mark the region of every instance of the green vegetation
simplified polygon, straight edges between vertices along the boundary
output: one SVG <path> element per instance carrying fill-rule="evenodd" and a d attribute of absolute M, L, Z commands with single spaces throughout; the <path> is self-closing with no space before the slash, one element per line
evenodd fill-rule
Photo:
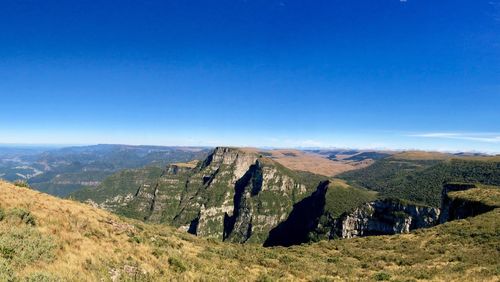
<path fill-rule="evenodd" d="M 52 150 L 42 149 L 34 151 L 24 150 L 17 148 L 1 148 L 0 153 L 0 159 L 7 159 L 8 161 L 0 163 L 0 177 L 9 181 L 19 180 L 27 183 L 33 188 L 43 192 L 62 197 L 66 197 L 71 193 L 86 187 L 94 188 L 109 176 L 123 169 L 133 169 L 148 166 L 164 167 L 168 163 L 186 162 L 197 159 L 203 159 L 207 154 L 209 149 L 199 148 L 190 148 L 155 146 L 102 145 L 70 147 Z"/>
<path fill-rule="evenodd" d="M 21 180 L 16 180 L 14 183 L 14 185 L 19 186 L 17 187 L 31 188 L 27 181 Z"/>
<path fill-rule="evenodd" d="M 374 275 L 374 280 L 379 281 L 386 281 L 390 280 L 391 276 L 390 274 L 384 272 L 380 272 Z"/>
<path fill-rule="evenodd" d="M 170 257 L 168 260 L 168 262 L 171 268 L 176 272 L 184 272 L 188 269 L 187 268 L 184 264 L 180 259 L 174 257 Z"/>
<path fill-rule="evenodd" d="M 33 226 L 37 225 L 34 217 L 30 212 L 25 210 L 26 209 L 18 208 L 13 208 L 5 213 L 5 216 L 1 219 L 4 219 L 9 222 L 14 221 L 14 223 L 19 222 L 29 225 Z"/>
<path fill-rule="evenodd" d="M 324 216 L 336 218 L 346 212 L 351 212 L 362 204 L 368 202 L 375 200 L 377 196 L 375 195 L 378 193 L 368 190 L 355 188 L 347 185 L 338 180 L 329 185 L 328 189 L 325 196 L 325 212 Z"/>
<path fill-rule="evenodd" d="M 472 159 L 430 160 L 412 159 L 404 159 L 388 158 L 379 161 L 366 168 L 341 174 L 339 177 L 346 180 L 351 184 L 367 188 L 379 192 L 381 196 L 405 199 L 435 207 L 439 207 L 441 199 L 441 190 L 444 183 L 455 182 L 481 183 L 491 185 L 500 185 L 500 161 L 493 159 L 484 158 L 486 160 Z"/>
<path fill-rule="evenodd" d="M 25 231 L 14 233 L 24 239 L 15 241 L 3 239 L 12 226 L 5 218 L 0 223 L 3 246 L 18 252 L 13 256 L 6 251 L 8 258 L 0 257 L 0 280 L 26 279 L 48 281 L 110 281 L 113 277 L 121 281 L 190 281 L 194 280 L 215 281 L 227 280 L 264 281 L 288 280 L 331 281 L 357 280 L 364 281 L 383 280 L 398 281 L 431 280 L 493 281 L 499 276 L 500 208 L 475 217 L 450 222 L 428 229 L 418 230 L 410 234 L 325 241 L 286 248 L 282 247 L 264 248 L 254 244 L 234 244 L 196 237 L 167 226 L 151 224 L 124 218 L 76 202 L 58 199 L 27 189 L 22 189 L 9 184 L 0 184 L 0 202 L 7 216 L 13 208 L 28 210 L 37 220 L 37 226 L 26 225 L 20 221 L 14 226 Z M 483 190 L 471 192 L 452 192 L 465 199 L 480 194 L 487 198 L 478 200 L 491 201 Z M 38 255 L 26 257 L 26 250 L 37 250 Z M 15 263 L 16 256 L 25 258 Z"/>
<path fill-rule="evenodd" d="M 158 167 L 149 167 L 141 169 L 133 169 L 121 171 L 105 179 L 98 188 L 91 187 L 79 190 L 70 194 L 70 197 L 82 201 L 90 199 L 98 203 L 101 203 L 108 199 L 118 196 L 124 196 L 128 194 L 135 194 L 140 186 L 145 183 L 154 183 L 158 177 L 163 173 L 163 169 Z"/>
<path fill-rule="evenodd" d="M 500 191 L 499 187 L 495 186 L 483 185 L 477 185 L 477 188 L 470 189 L 462 191 L 457 191 L 448 193 L 448 197 L 454 200 L 459 200 L 473 202 L 478 202 L 491 207 L 500 207 Z"/>
<path fill-rule="evenodd" d="M 0 209 L 0 239 L 0 281 L 13 281 L 17 278 L 13 269 L 22 269 L 29 265 L 44 262 L 48 262 L 52 261 L 55 255 L 55 251 L 56 245 L 50 237 L 42 234 L 34 227 L 35 220 L 32 214 L 22 208 L 16 207 L 8 210 Z M 53 280 L 35 280 L 31 279 L 30 281 L 55 281 Z"/>
<path fill-rule="evenodd" d="M 363 152 L 350 157 L 344 159 L 344 160 L 349 161 L 361 161 L 369 159 L 376 160 L 382 159 L 387 157 L 391 155 L 390 154 L 377 152 Z"/>

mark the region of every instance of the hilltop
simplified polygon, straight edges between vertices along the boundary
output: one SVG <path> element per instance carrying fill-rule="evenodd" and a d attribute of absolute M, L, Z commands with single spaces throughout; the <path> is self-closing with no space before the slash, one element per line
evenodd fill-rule
<path fill-rule="evenodd" d="M 120 217 L 89 205 L 57 198 L 35 191 L 0 182 L 0 206 L 2 213 L 0 224 L 0 280 L 29 277 L 34 281 L 54 281 L 61 279 L 68 281 L 126 280 L 147 281 L 189 280 L 228 281 L 233 279 L 242 281 L 301 280 L 333 281 L 357 278 L 361 280 L 471 280 L 497 281 L 499 265 L 500 225 L 498 208 L 478 216 L 446 223 L 429 229 L 419 230 L 410 234 L 327 241 L 302 246 L 265 248 L 254 245 L 223 243 L 190 235 L 167 226 L 143 223 L 139 221 Z M 478 195 L 473 190 L 456 193 L 463 198 L 469 194 Z"/>

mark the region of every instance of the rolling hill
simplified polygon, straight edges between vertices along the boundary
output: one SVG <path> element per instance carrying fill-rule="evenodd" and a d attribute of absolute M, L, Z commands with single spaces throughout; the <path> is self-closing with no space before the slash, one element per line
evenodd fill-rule
<path fill-rule="evenodd" d="M 491 211 L 474 217 L 453 221 L 427 229 L 421 229 L 409 234 L 325 241 L 286 248 L 280 247 L 265 248 L 254 244 L 238 244 L 197 237 L 168 226 L 144 223 L 136 220 L 124 218 L 86 204 L 60 199 L 43 193 L 1 182 L 0 191 L 0 280 L 55 281 L 188 281 L 194 280 L 215 281 L 268 281 L 283 280 L 306 281 L 332 281 L 352 279 L 364 281 L 384 280 L 403 281 L 441 280 L 456 281 L 498 281 L 500 233 L 498 188 L 476 188 L 472 190 L 452 192 L 453 199 L 477 201 L 493 206 Z"/>

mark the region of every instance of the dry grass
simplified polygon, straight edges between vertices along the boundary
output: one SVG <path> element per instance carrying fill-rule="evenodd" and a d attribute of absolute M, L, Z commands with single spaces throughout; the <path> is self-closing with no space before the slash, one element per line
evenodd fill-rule
<path fill-rule="evenodd" d="M 87 205 L 54 197 L 0 181 L 0 206 L 5 212 L 14 209 L 23 209 L 31 212 L 36 222 L 35 226 L 22 227 L 38 232 L 46 238 L 51 238 L 55 246 L 53 259 L 36 261 L 25 266 L 10 265 L 19 279 L 41 272 L 46 276 L 55 276 L 67 281 L 110 281 L 114 278 L 121 281 L 291 281 L 336 281 L 355 280 L 370 281 L 381 278 L 403 281 L 430 280 L 441 281 L 497 281 L 500 269 L 499 260 L 500 209 L 474 218 L 452 222 L 434 228 L 400 236 L 379 236 L 348 240 L 341 240 L 284 248 L 265 248 L 255 245 L 242 245 L 223 243 L 208 239 L 198 238 L 165 226 L 147 224 L 119 217 Z M 0 258 L 0 270 L 6 270 L 5 259 Z"/>
<path fill-rule="evenodd" d="M 258 154 L 261 154 L 266 157 L 269 157 L 286 167 L 293 170 L 304 171 L 326 176 L 334 176 L 347 171 L 358 169 L 371 165 L 374 161 L 370 160 L 360 162 L 338 161 L 333 161 L 327 158 L 323 155 L 303 151 L 294 149 L 282 149 L 266 150 L 254 148 L 240 148 L 241 151 Z"/>
<path fill-rule="evenodd" d="M 398 153 L 392 156 L 392 158 L 396 159 L 413 160 L 448 160 L 453 158 L 457 158 L 459 156 L 453 156 L 455 155 L 439 152 L 417 151 L 407 151 L 399 153 Z"/>
<path fill-rule="evenodd" d="M 460 199 L 465 200 L 477 202 L 481 202 L 489 206 L 494 207 L 500 207 L 500 190 L 498 187 L 483 185 L 477 185 L 481 188 L 477 188 L 461 191 L 450 192 L 449 195 L 452 198 Z"/>
<path fill-rule="evenodd" d="M 392 158 L 396 159 L 409 160 L 442 160 L 461 159 L 468 160 L 489 161 L 500 161 L 500 156 L 477 156 L 461 155 L 457 155 L 446 153 L 439 152 L 419 151 L 407 151 L 399 153 L 393 155 Z"/>
<path fill-rule="evenodd" d="M 200 160 L 193 160 L 193 161 L 182 163 L 174 163 L 173 165 L 180 167 L 190 168 L 194 168 L 198 165 L 199 161 Z"/>

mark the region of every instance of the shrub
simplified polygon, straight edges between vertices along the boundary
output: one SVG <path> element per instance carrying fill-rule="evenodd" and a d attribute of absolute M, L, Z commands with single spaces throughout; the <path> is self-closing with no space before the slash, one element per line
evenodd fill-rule
<path fill-rule="evenodd" d="M 6 216 L 6 217 L 19 220 L 23 223 L 28 225 L 35 226 L 36 222 L 34 217 L 30 212 L 25 210 L 21 208 L 14 208 L 10 210 L 9 210 Z"/>
<path fill-rule="evenodd" d="M 35 272 L 37 273 L 33 273 L 29 276 L 25 278 L 25 282 L 57 282 L 62 281 L 62 280 L 55 276 L 49 273 L 41 272 Z"/>
<path fill-rule="evenodd" d="M 6 259 L 0 258 L 0 281 L 8 281 L 6 282 L 14 281 L 15 275 L 15 274 L 11 267 Z"/>
<path fill-rule="evenodd" d="M 31 189 L 30 185 L 26 182 L 28 181 L 20 180 L 16 180 L 13 184 L 18 187 L 29 188 Z"/>
<path fill-rule="evenodd" d="M 25 266 L 31 263 L 39 260 L 48 261 L 54 257 L 54 250 L 56 246 L 52 239 L 39 233 L 37 230 L 31 227 L 23 226 L 18 227 L 16 226 L 9 226 L 5 227 L 0 227 L 0 255 L 7 260 L 13 265 L 21 266 Z"/>
<path fill-rule="evenodd" d="M 188 269 L 187 268 L 184 264 L 180 259 L 174 257 L 170 257 L 168 260 L 169 265 L 171 266 L 174 271 L 179 272 L 184 272 Z"/>
<path fill-rule="evenodd" d="M 373 280 L 380 281 L 385 281 L 390 280 L 391 276 L 390 274 L 384 272 L 380 272 L 376 274 L 375 274 L 373 278 L 375 279 Z"/>
<path fill-rule="evenodd" d="M 340 259 L 339 257 L 329 257 L 328 259 L 327 257 L 327 262 L 330 263 L 337 263 L 341 260 Z"/>

